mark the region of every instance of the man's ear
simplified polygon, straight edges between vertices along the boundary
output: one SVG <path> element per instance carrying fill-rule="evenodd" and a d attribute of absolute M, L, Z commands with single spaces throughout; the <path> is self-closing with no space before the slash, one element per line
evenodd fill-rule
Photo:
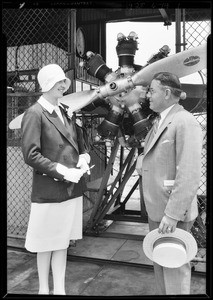
<path fill-rule="evenodd" d="M 170 98 L 171 94 L 171 90 L 167 88 L 165 91 L 166 95 L 165 98 L 168 99 Z"/>

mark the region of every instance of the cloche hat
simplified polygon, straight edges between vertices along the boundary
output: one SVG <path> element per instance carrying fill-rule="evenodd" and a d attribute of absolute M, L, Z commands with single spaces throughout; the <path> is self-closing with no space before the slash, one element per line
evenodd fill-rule
<path fill-rule="evenodd" d="M 64 72 L 60 66 L 56 64 L 49 64 L 40 69 L 40 70 L 38 73 L 37 78 L 39 83 L 41 87 L 41 91 L 43 92 L 47 92 L 48 91 L 58 82 L 62 80 L 66 80 L 66 87 L 65 91 L 67 91 L 71 83 L 70 79 L 66 77 Z"/>
<path fill-rule="evenodd" d="M 163 234 L 158 232 L 158 229 L 153 230 L 148 233 L 145 237 L 143 241 L 143 249 L 145 254 L 149 259 L 158 264 L 164 267 L 172 268 L 176 268 L 180 267 L 190 261 L 194 258 L 197 252 L 197 245 L 196 241 L 192 235 L 188 232 L 177 227 L 173 233 L 167 233 Z"/>

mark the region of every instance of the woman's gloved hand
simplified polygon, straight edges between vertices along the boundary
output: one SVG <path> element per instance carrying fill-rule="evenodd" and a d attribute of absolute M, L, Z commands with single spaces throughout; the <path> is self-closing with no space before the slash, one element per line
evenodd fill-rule
<path fill-rule="evenodd" d="M 68 168 L 64 176 L 64 179 L 71 182 L 78 183 L 80 179 L 85 172 L 84 173 L 83 169 L 73 168 Z"/>
<path fill-rule="evenodd" d="M 85 158 L 80 156 L 79 155 L 79 160 L 76 166 L 76 167 L 81 169 L 83 172 L 84 173 L 90 174 L 90 171 L 89 166 Z"/>

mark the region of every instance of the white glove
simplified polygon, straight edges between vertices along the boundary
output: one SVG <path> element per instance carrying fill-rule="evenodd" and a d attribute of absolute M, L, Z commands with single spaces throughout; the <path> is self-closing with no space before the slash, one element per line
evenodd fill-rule
<path fill-rule="evenodd" d="M 78 182 L 84 173 L 82 169 L 72 168 L 68 168 L 63 165 L 62 166 L 59 162 L 56 167 L 57 172 L 64 176 L 64 179 L 68 181 L 70 181 L 76 183 Z"/>
<path fill-rule="evenodd" d="M 65 175 L 64 178 L 66 180 L 71 182 L 78 183 L 80 179 L 84 173 L 82 169 L 72 168 L 71 168 L 67 170 Z"/>
<path fill-rule="evenodd" d="M 85 157 L 86 156 L 80 155 L 79 158 L 79 160 L 76 167 L 80 168 L 84 173 L 90 174 L 90 170 L 89 167 L 88 162 Z"/>
<path fill-rule="evenodd" d="M 88 173 L 86 174 L 90 175 L 90 170 L 89 166 L 90 160 L 90 155 L 87 153 L 83 153 L 85 154 L 80 154 L 79 157 L 79 159 L 76 167 L 81 169 L 85 172 L 83 173 Z"/>

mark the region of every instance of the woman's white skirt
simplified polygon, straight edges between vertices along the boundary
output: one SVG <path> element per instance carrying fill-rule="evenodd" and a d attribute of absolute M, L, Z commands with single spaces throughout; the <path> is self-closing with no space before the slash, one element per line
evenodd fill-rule
<path fill-rule="evenodd" d="M 53 251 L 68 248 L 70 240 L 82 239 L 83 208 L 83 200 L 82 196 L 59 203 L 31 203 L 31 208 L 27 232 L 26 236 L 25 247 L 28 251 L 32 252 L 36 252 Z"/>

